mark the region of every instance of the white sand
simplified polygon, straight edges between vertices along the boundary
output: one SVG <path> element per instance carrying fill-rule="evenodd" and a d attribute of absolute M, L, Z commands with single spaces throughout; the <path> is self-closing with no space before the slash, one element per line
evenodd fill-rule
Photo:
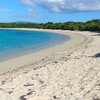
<path fill-rule="evenodd" d="M 0 76 L 0 100 L 92 100 L 95 98 L 100 98 L 100 57 L 95 58 L 97 57 L 93 56 L 100 53 L 100 36 L 95 35 L 98 33 L 84 32 L 82 32 L 60 31 L 49 30 L 49 31 L 63 33 L 61 34 L 65 34 L 67 33 L 71 35 L 72 39 L 69 41 L 63 44 L 50 48 L 37 52 L 35 56 L 34 54 L 34 53 L 23 56 L 22 56 L 0 63 L 0 73 L 2 73 L 12 69 L 17 68 L 17 69 L 5 74 Z M 39 57 L 36 56 L 38 54 Z M 5 69 L 5 67 L 7 68 L 9 69 Z M 35 57 L 36 59 L 33 58 Z"/>
<path fill-rule="evenodd" d="M 53 32 L 55 33 L 67 35 L 71 36 L 72 39 L 68 41 L 63 43 L 64 44 L 60 44 L 56 46 L 41 50 L 42 51 L 35 52 L 28 54 L 27 54 L 23 56 L 16 57 L 12 59 L 9 59 L 3 62 L 0 62 L 0 74 L 4 73 L 10 70 L 10 71 L 16 68 L 19 68 L 23 66 L 29 65 L 29 64 L 40 60 L 55 53 L 59 51 L 63 51 L 72 47 L 79 44 L 85 40 L 87 38 L 83 36 L 78 34 L 79 33 L 77 32 L 66 31 L 58 30 L 60 31 L 56 30 L 50 30 L 34 29 L 23 29 L 25 28 L 21 29 L 20 30 L 35 30 L 42 31 Z M 16 30 L 18 30 L 20 29 L 16 28 Z M 73 34 L 73 33 L 77 33 L 77 34 Z M 54 33 L 50 33 L 52 34 Z"/>

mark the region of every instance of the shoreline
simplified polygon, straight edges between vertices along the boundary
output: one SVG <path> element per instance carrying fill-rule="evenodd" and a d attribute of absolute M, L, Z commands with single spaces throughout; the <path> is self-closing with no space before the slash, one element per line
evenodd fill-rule
<path fill-rule="evenodd" d="M 23 55 L 13 58 L 7 60 L 2 62 L 0 62 L 0 74 L 2 74 L 8 72 L 8 71 L 16 69 L 26 65 L 29 65 L 31 63 L 36 62 L 44 58 L 53 54 L 57 52 L 62 51 L 65 49 L 68 49 L 76 45 L 79 45 L 82 41 L 83 43 L 86 37 L 78 33 L 81 33 L 77 31 L 76 32 L 72 31 L 56 30 L 51 30 L 45 29 L 47 30 L 41 29 L 34 29 L 18 28 L 4 28 L 7 29 L 22 30 L 41 31 L 54 33 L 66 35 L 68 35 L 72 38 L 68 41 L 65 41 L 64 43 L 50 47 L 39 51 Z M 16 67 L 13 67 L 14 66 Z"/>
<path fill-rule="evenodd" d="M 69 34 L 72 34 L 72 40 L 70 40 L 69 44 L 65 43 L 62 47 L 60 44 L 60 48 L 58 51 L 57 46 L 54 50 L 54 48 L 49 48 L 49 49 L 47 53 L 51 52 L 49 50 L 53 50 L 51 54 L 38 61 L 34 62 L 34 61 L 27 64 L 26 65 L 4 74 L 0 76 L 0 99 L 3 100 L 23 100 L 21 99 L 30 100 L 53 100 L 57 99 L 62 100 L 94 100 L 98 98 L 99 100 L 100 96 L 100 46 L 100 35 L 97 34 L 99 33 L 83 32 L 74 32 L 70 31 Z M 61 30 L 58 32 L 69 32 L 67 31 L 61 31 Z M 26 59 L 27 56 L 24 56 L 23 59 Z M 16 64 L 12 66 L 16 67 Z"/>
<path fill-rule="evenodd" d="M 12 53 L 7 55 L 7 54 L 1 57 L 0 58 L 0 62 L 2 62 L 6 61 L 10 59 L 17 58 L 17 57 L 27 55 L 33 53 L 38 52 L 45 49 L 53 47 L 59 45 L 63 44 L 63 43 L 68 41 L 72 38 L 67 35 L 61 34 L 64 36 L 66 36 L 66 38 L 56 41 L 56 40 L 52 42 L 47 44 L 47 43 L 44 45 L 39 45 L 39 46 L 35 48 L 33 47 L 26 49 L 22 51 L 16 52 L 16 51 Z M 42 30 L 28 29 L 25 29 L 21 28 L 23 29 L 19 28 L 21 29 L 17 28 L 19 29 L 11 28 L 6 28 L 3 30 L 18 30 L 22 31 L 20 30 L 27 31 L 38 31 L 39 32 L 40 31 L 45 32 Z M 57 34 L 57 35 L 60 33 L 47 32 L 50 34 Z M 2 27 L 1 30 L 3 29 Z"/>

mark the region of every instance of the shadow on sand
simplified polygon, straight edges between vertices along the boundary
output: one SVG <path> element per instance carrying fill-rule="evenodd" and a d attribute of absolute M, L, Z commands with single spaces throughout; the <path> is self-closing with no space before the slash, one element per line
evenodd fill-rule
<path fill-rule="evenodd" d="M 100 57 L 100 53 L 98 53 L 94 55 L 95 58 L 99 58 Z"/>

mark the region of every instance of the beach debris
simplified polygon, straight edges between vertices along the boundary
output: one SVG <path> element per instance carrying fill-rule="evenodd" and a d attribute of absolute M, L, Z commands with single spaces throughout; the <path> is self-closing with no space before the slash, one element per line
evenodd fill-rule
<path fill-rule="evenodd" d="M 58 96 L 53 96 L 54 99 L 60 99 L 56 97 Z"/>
<path fill-rule="evenodd" d="M 0 83 L 3 85 L 7 82 L 4 80 Z"/>
<path fill-rule="evenodd" d="M 20 96 L 20 98 L 18 99 L 23 100 L 27 100 L 25 97 L 29 96 L 30 94 L 31 96 L 34 91 L 31 91 L 29 92 L 25 95 Z"/>
<path fill-rule="evenodd" d="M 14 92 L 12 91 L 7 92 L 10 94 Z"/>
<path fill-rule="evenodd" d="M 94 98 L 96 99 L 92 99 L 95 100 L 100 100 L 100 98 Z"/>
<path fill-rule="evenodd" d="M 32 95 L 33 91 L 31 91 L 27 93 L 27 97 L 29 95 Z"/>
<path fill-rule="evenodd" d="M 32 86 L 35 84 L 31 84 L 27 83 L 28 84 L 24 84 L 25 87 Z"/>
<path fill-rule="evenodd" d="M 59 63 L 57 62 L 59 61 L 54 61 L 55 64 Z"/>
<path fill-rule="evenodd" d="M 28 100 L 24 97 L 27 95 L 22 95 L 22 97 L 21 95 L 19 99 L 22 100 Z"/>
<path fill-rule="evenodd" d="M 100 53 L 98 53 L 94 55 L 95 58 L 99 58 L 100 57 Z"/>
<path fill-rule="evenodd" d="M 45 81 L 39 80 L 40 84 L 43 84 L 44 82 Z"/>

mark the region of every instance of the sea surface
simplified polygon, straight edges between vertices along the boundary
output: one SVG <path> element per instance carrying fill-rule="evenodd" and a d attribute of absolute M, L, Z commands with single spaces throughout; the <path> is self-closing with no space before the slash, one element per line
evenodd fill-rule
<path fill-rule="evenodd" d="M 34 52 L 41 49 L 56 45 L 60 43 L 62 43 L 69 40 L 70 38 L 69 36 L 65 35 L 58 34 L 54 33 L 54 34 L 48 32 L 36 31 L 22 30 L 18 30 L 4 29 L 0 29 L 0 60 L 5 59 L 3 58 L 9 57 L 13 55 L 17 55 L 22 54 L 26 52 L 29 52 L 34 51 Z"/>

